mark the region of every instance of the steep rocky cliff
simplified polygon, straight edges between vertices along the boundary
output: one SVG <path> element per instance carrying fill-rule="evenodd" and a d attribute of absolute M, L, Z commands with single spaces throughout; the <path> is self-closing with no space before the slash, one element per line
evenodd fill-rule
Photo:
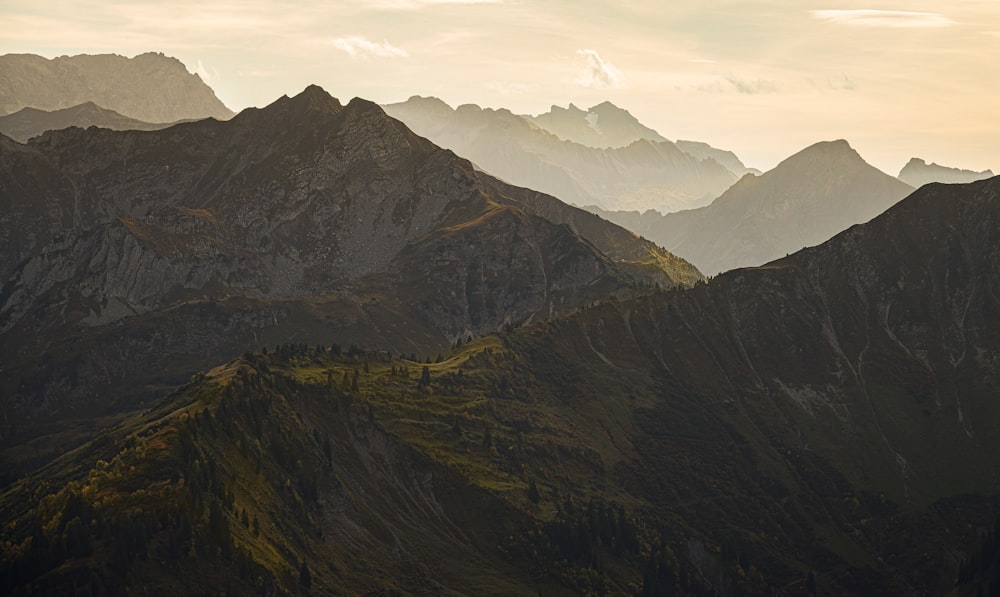
<path fill-rule="evenodd" d="M 219 119 L 229 119 L 233 114 L 198 76 L 189 72 L 179 60 L 159 53 L 146 53 L 130 58 L 114 54 L 65 56 L 48 59 L 32 54 L 11 54 L 0 56 L 0 115 L 12 114 L 26 107 L 44 110 L 58 110 L 89 102 L 141 121 L 156 123 L 213 117 Z"/>

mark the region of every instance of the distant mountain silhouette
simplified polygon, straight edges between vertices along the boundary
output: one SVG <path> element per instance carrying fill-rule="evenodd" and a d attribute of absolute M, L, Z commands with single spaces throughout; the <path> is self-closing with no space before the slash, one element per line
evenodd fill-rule
<path fill-rule="evenodd" d="M 566 108 L 553 105 L 549 112 L 535 116 L 523 116 L 528 120 L 562 139 L 591 147 L 604 149 L 624 147 L 643 139 L 655 142 L 670 142 L 655 130 L 644 125 L 628 111 L 616 106 L 610 102 L 606 101 L 585 111 L 571 104 Z M 701 160 L 712 159 L 724 166 L 738 177 L 750 172 L 761 173 L 756 170 L 747 168 L 733 152 L 714 148 L 706 143 L 680 140 L 674 143 L 678 149 Z"/>
<path fill-rule="evenodd" d="M 966 183 L 991 178 L 994 174 L 990 169 L 980 172 L 943 166 L 933 163 L 928 164 L 924 160 L 917 158 L 912 158 L 900 171 L 898 178 L 904 182 L 916 188 L 933 182 L 948 183 Z"/>
<path fill-rule="evenodd" d="M 0 115 L 12 114 L 26 107 L 49 111 L 63 109 L 90 102 L 130 118 L 152 123 L 162 123 L 211 117 L 229 119 L 233 114 L 198 75 L 189 73 L 179 60 L 156 53 L 146 53 L 130 58 L 114 54 L 65 56 L 49 59 L 31 54 L 11 54 L 0 56 Z"/>
<path fill-rule="evenodd" d="M 815 144 L 785 160 L 772 170 L 760 176 L 746 175 L 710 205 L 702 208 L 663 215 L 655 213 L 613 213 L 595 210 L 601 215 L 631 229 L 693 263 L 708 276 L 734 268 L 760 265 L 808 246 L 819 244 L 852 225 L 868 221 L 911 192 L 911 187 L 867 164 L 845 140 Z"/>
<path fill-rule="evenodd" d="M 656 209 L 664 212 L 704 205 L 716 197 L 737 180 L 738 176 L 713 159 L 700 159 L 685 153 L 672 143 L 638 138 L 623 147 L 600 149 L 561 139 L 538 125 L 505 109 L 484 109 L 474 105 L 464 105 L 454 109 L 438 99 L 415 96 L 405 102 L 383 106 L 389 114 L 401 120 L 416 132 L 470 160 L 484 170 L 511 183 L 539 190 L 576 205 L 599 205 L 606 209 Z M 627 113 L 609 104 L 601 104 L 599 113 L 616 115 L 618 120 L 635 120 Z"/>
<path fill-rule="evenodd" d="M 640 139 L 661 142 L 669 141 L 654 130 L 641 124 L 631 113 L 606 101 L 585 111 L 571 104 L 566 109 L 553 105 L 549 112 L 534 116 L 524 116 L 531 122 L 565 140 L 596 148 L 609 148 L 624 147 Z"/>
<path fill-rule="evenodd" d="M 711 159 L 716 161 L 724 166 L 736 175 L 741 177 L 745 174 L 749 173 L 756 174 L 761 174 L 761 171 L 754 168 L 747 168 L 734 152 L 718 149 L 706 143 L 693 141 L 679 140 L 674 143 L 680 150 L 699 159 Z"/>
<path fill-rule="evenodd" d="M 56 130 L 74 126 L 82 128 L 93 126 L 115 130 L 156 130 L 168 127 L 176 123 L 149 123 L 126 117 L 112 110 L 104 109 L 90 101 L 76 106 L 59 110 L 47 111 L 28 107 L 6 116 L 0 116 L 0 133 L 22 143 L 48 130 Z"/>

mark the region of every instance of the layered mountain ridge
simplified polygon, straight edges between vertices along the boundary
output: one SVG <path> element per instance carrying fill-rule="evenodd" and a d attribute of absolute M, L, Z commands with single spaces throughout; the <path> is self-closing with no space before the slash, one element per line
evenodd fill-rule
<path fill-rule="evenodd" d="M 844 140 L 816 143 L 786 159 L 773 169 L 760 176 L 746 175 L 707 207 L 662 215 L 654 212 L 613 213 L 601 210 L 594 211 L 662 245 L 695 264 L 708 276 L 735 268 L 760 265 L 808 246 L 819 244 L 852 225 L 868 221 L 911 192 L 913 188 L 871 166 Z"/>
<path fill-rule="evenodd" d="M 934 182 L 949 183 L 953 184 L 973 182 L 995 176 L 991 170 L 979 172 L 964 169 L 942 166 L 935 163 L 929 163 L 919 158 L 912 158 L 901 170 L 897 177 L 904 182 L 916 188 Z"/>
<path fill-rule="evenodd" d="M 967 185 L 927 185 L 867 224 L 855 226 L 825 243 L 761 267 L 729 272 L 694 288 L 615 301 L 465 345 L 441 361 L 424 365 L 386 353 L 290 345 L 237 359 L 195 377 L 173 396 L 0 495 L 5 549 L 0 576 L 12 593 L 98 584 L 124 591 L 183 592 L 195 587 L 242 592 L 408 592 L 672 594 L 941 594 L 954 588 L 963 551 L 993 525 L 1000 488 L 994 465 L 1000 454 L 1000 406 L 992 398 L 1000 388 L 1000 341 L 993 328 L 1000 311 L 1000 177 Z"/>
<path fill-rule="evenodd" d="M 177 123 L 150 123 L 124 116 L 114 111 L 99 106 L 90 100 L 81 104 L 67 108 L 49 111 L 26 107 L 12 114 L 0 117 L 0 133 L 21 143 L 25 143 L 31 138 L 49 130 L 58 130 L 73 126 L 87 128 L 93 126 L 115 130 L 156 130 L 169 127 Z"/>
<path fill-rule="evenodd" d="M 0 137 L 3 206 L 0 274 L 8 281 L 0 293 L 0 348 L 7 364 L 1 378 L 7 408 L 24 416 L 92 410 L 116 397 L 114 388 L 140 394 L 188 377 L 205 360 L 232 356 L 264 342 L 322 342 L 336 332 L 346 342 L 422 353 L 508 326 L 572 311 L 580 306 L 654 286 L 690 285 L 702 278 L 694 267 L 627 231 L 539 193 L 513 187 L 478 172 L 466 161 L 416 135 L 372 103 L 356 98 L 345 106 L 314 85 L 293 98 L 284 97 L 263 109 L 248 109 L 226 123 L 208 119 L 152 132 L 73 128 L 48 132 L 24 146 Z"/>
<path fill-rule="evenodd" d="M 636 141 L 642 139 L 658 142 L 669 141 L 654 130 L 644 125 L 628 111 L 619 108 L 610 102 L 605 101 L 584 111 L 571 103 L 566 109 L 553 104 L 549 112 L 533 116 L 527 115 L 525 118 L 562 139 L 590 147 L 605 149 L 627 146 Z"/>
<path fill-rule="evenodd" d="M 712 158 L 698 158 L 685 153 L 672 143 L 637 137 L 625 146 L 606 149 L 591 147 L 562 139 L 526 118 L 504 109 L 495 110 L 468 104 L 453 109 L 440 99 L 415 96 L 404 102 L 383 106 L 390 115 L 401 120 L 416 132 L 470 160 L 485 171 L 510 183 L 538 190 L 578 206 L 598 205 L 608 209 L 653 209 L 669 211 L 707 204 L 737 180 L 737 175 Z"/>
<path fill-rule="evenodd" d="M 644 125 L 628 111 L 605 101 L 585 111 L 571 104 L 566 108 L 553 105 L 549 112 L 535 116 L 527 115 L 523 117 L 562 139 L 597 149 L 607 149 L 625 147 L 639 140 L 670 143 L 670 141 L 654 130 Z M 673 144 L 683 152 L 700 160 L 711 159 L 724 166 L 738 177 L 748 173 L 761 174 L 758 170 L 747 168 L 733 152 L 715 148 L 704 142 L 677 140 Z"/>
<path fill-rule="evenodd" d="M 50 111 L 69 108 L 89 101 L 133 119 L 154 123 L 206 118 L 229 119 L 233 114 L 198 75 L 190 73 L 178 59 L 150 52 L 130 58 L 114 54 L 65 56 L 48 59 L 32 54 L 9 54 L 0 56 L 0 115 L 12 114 L 27 107 Z"/>

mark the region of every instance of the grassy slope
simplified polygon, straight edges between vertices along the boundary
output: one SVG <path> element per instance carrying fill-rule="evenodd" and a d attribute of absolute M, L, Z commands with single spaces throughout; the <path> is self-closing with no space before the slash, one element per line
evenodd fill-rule
<path fill-rule="evenodd" d="M 55 591 L 87 585 L 105 590 L 160 593 L 199 590 L 273 594 L 299 592 L 302 561 L 310 571 L 312 594 L 394 591 L 450 594 L 575 593 L 606 594 L 743 590 L 754 593 L 782 588 L 789 594 L 804 594 L 806 573 L 814 569 L 822 593 L 935 589 L 948 582 L 955 549 L 996 506 L 991 500 L 969 498 L 910 513 L 848 481 L 822 458 L 807 451 L 779 453 L 746 419 L 704 406 L 684 389 L 644 369 L 638 356 L 615 355 L 615 368 L 571 356 L 587 339 L 549 351 L 538 342 L 563 323 L 534 326 L 516 335 L 479 339 L 438 363 L 425 364 L 381 354 L 288 347 L 270 355 L 249 355 L 197 377 L 159 405 L 133 417 L 6 492 L 0 501 L 4 521 L 2 574 L 14 594 L 27 594 L 32 584 Z M 431 382 L 419 384 L 425 365 Z"/>

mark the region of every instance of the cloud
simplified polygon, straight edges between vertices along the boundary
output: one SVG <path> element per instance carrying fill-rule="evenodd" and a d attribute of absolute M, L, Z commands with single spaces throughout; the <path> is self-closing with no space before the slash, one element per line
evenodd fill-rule
<path fill-rule="evenodd" d="M 581 86 L 591 88 L 621 88 L 624 84 L 624 78 L 621 72 L 611 63 L 602 59 L 598 52 L 592 49 L 580 49 L 575 54 L 584 58 L 585 62 L 583 71 L 576 82 Z"/>
<path fill-rule="evenodd" d="M 742 94 L 751 95 L 767 93 L 776 93 L 779 89 L 777 84 L 773 81 L 765 79 L 747 79 L 733 75 L 728 75 L 721 79 L 717 79 L 711 82 L 697 86 L 696 89 L 703 92 L 716 93 L 727 93 L 736 92 Z"/>
<path fill-rule="evenodd" d="M 495 4 L 502 4 L 504 0 L 368 0 L 365 5 L 372 8 L 396 10 L 414 10 L 430 6 L 445 5 L 472 5 Z"/>
<path fill-rule="evenodd" d="M 209 71 L 204 65 L 201 59 L 198 59 L 196 68 L 194 70 L 194 74 L 196 74 L 207 84 L 209 83 L 217 77 L 216 73 Z"/>
<path fill-rule="evenodd" d="M 371 57 L 390 58 L 405 58 L 410 55 L 406 50 L 392 45 L 387 41 L 383 40 L 381 43 L 371 41 L 364 37 L 360 36 L 350 36 L 332 39 L 331 44 L 335 47 L 343 51 L 353 58 L 367 58 Z"/>
<path fill-rule="evenodd" d="M 939 13 L 884 10 L 856 9 L 814 10 L 810 11 L 812 18 L 822 21 L 839 24 L 874 27 L 915 28 L 934 28 L 945 27 L 955 24 L 953 20 Z"/>

